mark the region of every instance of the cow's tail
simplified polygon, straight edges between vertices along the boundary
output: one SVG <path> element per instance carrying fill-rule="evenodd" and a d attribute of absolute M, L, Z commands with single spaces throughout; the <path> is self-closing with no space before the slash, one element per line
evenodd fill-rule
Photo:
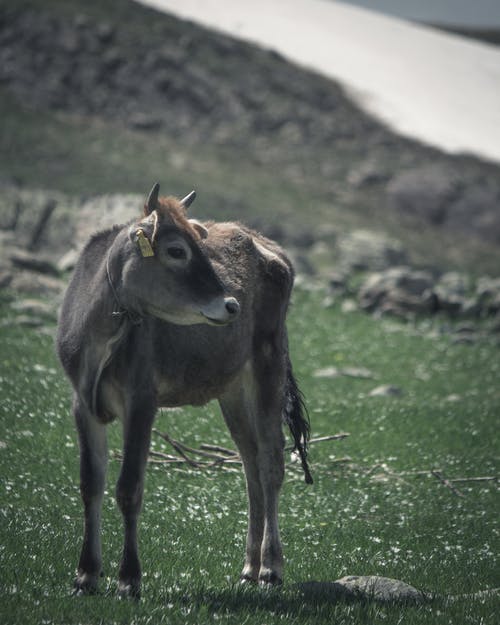
<path fill-rule="evenodd" d="M 307 445 L 310 435 L 310 424 L 309 417 L 303 396 L 294 377 L 290 360 L 287 355 L 287 374 L 284 419 L 290 430 L 294 440 L 294 451 L 298 451 L 304 473 L 305 483 L 310 484 L 314 483 L 311 475 L 307 459 Z"/>

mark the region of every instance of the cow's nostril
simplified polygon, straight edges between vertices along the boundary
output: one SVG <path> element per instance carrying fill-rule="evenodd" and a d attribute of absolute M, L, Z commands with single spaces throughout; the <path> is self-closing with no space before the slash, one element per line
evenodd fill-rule
<path fill-rule="evenodd" d="M 225 306 L 228 313 L 233 316 L 239 313 L 240 307 L 238 301 L 234 298 L 228 298 L 225 302 Z"/>

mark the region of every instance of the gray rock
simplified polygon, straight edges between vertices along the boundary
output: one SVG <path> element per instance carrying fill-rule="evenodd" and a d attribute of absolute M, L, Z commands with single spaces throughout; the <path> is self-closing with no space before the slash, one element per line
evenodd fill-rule
<path fill-rule="evenodd" d="M 12 272 L 9 271 L 4 269 L 0 269 L 0 289 L 6 288 L 10 286 L 11 282 L 12 282 L 13 276 Z"/>
<path fill-rule="evenodd" d="M 436 304 L 432 289 L 433 285 L 433 279 L 430 273 L 423 271 L 416 271 L 408 267 L 395 267 L 382 272 L 371 274 L 362 285 L 358 294 L 358 300 L 361 308 L 371 312 L 378 309 L 382 312 L 403 315 L 408 312 L 417 313 L 428 313 L 434 311 Z"/>
<path fill-rule="evenodd" d="M 353 313 L 354 312 L 358 310 L 358 308 L 357 304 L 355 300 L 350 298 L 342 301 L 341 305 L 341 309 L 342 313 L 347 314 Z"/>
<path fill-rule="evenodd" d="M 473 345 L 478 342 L 477 341 L 477 337 L 475 336 L 469 335 L 471 336 L 456 336 L 451 339 L 451 343 L 455 345 Z"/>
<path fill-rule="evenodd" d="M 483 276 L 478 279 L 476 286 L 476 295 L 480 298 L 486 298 L 495 297 L 500 294 L 500 278 L 494 278 Z"/>
<path fill-rule="evenodd" d="M 137 113 L 129 117 L 128 124 L 133 128 L 144 130 L 151 130 L 160 128 L 162 124 L 162 120 L 158 117 L 144 113 Z"/>
<path fill-rule="evenodd" d="M 446 219 L 452 202 L 458 197 L 460 190 L 460 182 L 454 171 L 448 166 L 434 164 L 430 166 L 423 166 L 397 174 L 390 182 L 387 187 L 389 205 L 399 212 L 420 218 L 433 224 L 442 224 Z"/>
<path fill-rule="evenodd" d="M 499 220 L 500 192 L 496 185 L 487 186 L 482 182 L 478 184 L 471 184 L 464 188 L 458 199 L 449 208 L 449 218 L 446 224 L 447 228 L 451 231 L 465 232 L 478 236 L 481 240 L 493 243 L 500 243 L 500 224 Z"/>
<path fill-rule="evenodd" d="M 73 270 L 79 257 L 79 253 L 76 249 L 72 248 L 66 252 L 57 262 L 57 267 L 59 271 L 63 273 L 69 271 Z"/>
<path fill-rule="evenodd" d="M 500 313 L 500 278 L 482 277 L 478 279 L 476 287 L 476 299 L 478 307 L 479 307 L 481 316 L 494 316 Z"/>
<path fill-rule="evenodd" d="M 360 367 L 350 367 L 338 368 L 334 366 L 330 366 L 316 370 L 313 374 L 313 377 L 318 378 L 325 378 L 334 379 L 342 376 L 361 379 L 373 379 L 375 376 L 373 372 L 368 369 Z"/>
<path fill-rule="evenodd" d="M 2 320 L 0 325 L 3 327 L 16 326 L 22 326 L 36 328 L 43 326 L 46 322 L 41 318 L 29 315 L 20 315 L 12 319 L 8 319 Z"/>
<path fill-rule="evenodd" d="M 364 161 L 356 167 L 351 170 L 348 175 L 348 182 L 354 187 L 359 188 L 368 187 L 381 182 L 386 182 L 388 178 L 387 173 L 382 170 L 380 163 L 373 159 L 369 159 Z"/>
<path fill-rule="evenodd" d="M 313 372 L 313 377 L 318 378 L 328 378 L 333 379 L 341 376 L 340 369 L 334 366 L 331 366 L 319 369 L 318 369 Z"/>
<path fill-rule="evenodd" d="M 327 276 L 328 281 L 328 285 L 331 290 L 336 293 L 345 293 L 347 290 L 347 278 L 344 274 L 337 272 L 332 272 Z"/>
<path fill-rule="evenodd" d="M 368 599 L 384 602 L 420 602 L 425 599 L 425 595 L 420 591 L 408 584 L 399 580 L 378 576 L 347 576 L 337 580 L 336 583 L 343 587 L 347 592 L 358 598 L 362 597 Z"/>
<path fill-rule="evenodd" d="M 436 283 L 436 288 L 451 294 L 463 296 L 471 288 L 470 277 L 460 272 L 452 271 L 443 274 Z"/>
<path fill-rule="evenodd" d="M 146 197 L 138 195 L 127 194 L 110 194 L 108 195 L 96 196 L 83 202 L 79 208 L 75 227 L 76 231 L 72 244 L 77 250 L 81 249 L 91 235 L 98 231 L 112 226 L 116 224 L 123 224 L 140 215 Z M 71 246 L 67 245 L 66 250 Z"/>
<path fill-rule="evenodd" d="M 433 290 L 437 300 L 437 309 L 451 316 L 457 316 L 461 315 L 468 316 L 474 316 L 479 310 L 476 301 L 466 298 L 465 295 L 471 288 L 470 278 L 464 274 L 457 272 L 449 272 L 442 275 L 437 282 Z"/>
<path fill-rule="evenodd" d="M 333 582 L 323 582 L 313 581 L 301 583 L 297 585 L 300 592 L 304 595 L 314 598 L 333 601 L 344 600 L 363 600 L 384 603 L 421 603 L 428 601 L 431 597 L 403 581 L 379 576 L 347 576 Z"/>
<path fill-rule="evenodd" d="M 74 229 L 76 209 L 78 202 L 60 193 L 37 190 L 19 190 L 14 187 L 10 187 L 0 196 L 0 223 L 10 221 L 11 230 L 7 233 L 9 246 L 17 250 L 26 248 L 36 240 L 36 249 L 42 253 L 50 252 L 50 256 L 60 254 L 67 250 L 71 245 L 74 235 Z M 55 206 L 50 213 L 50 221 L 43 227 L 43 215 L 47 216 L 47 206 L 52 202 Z"/>
<path fill-rule="evenodd" d="M 19 314 L 27 315 L 55 320 L 56 318 L 56 310 L 52 304 L 35 299 L 20 299 L 22 300 L 17 300 L 11 303 L 10 307 Z"/>
<path fill-rule="evenodd" d="M 47 274 L 57 276 L 59 271 L 55 263 L 51 259 L 46 256 L 35 253 L 24 251 L 26 250 L 18 250 L 11 252 L 10 259 L 14 266 L 22 269 L 26 269 L 44 274 Z"/>
<path fill-rule="evenodd" d="M 368 397 L 399 397 L 403 395 L 403 391 L 401 388 L 394 385 L 386 384 L 388 385 L 382 385 L 375 388 L 369 392 Z"/>
<path fill-rule="evenodd" d="M 406 252 L 400 242 L 381 233 L 367 230 L 355 230 L 345 235 L 340 237 L 338 242 L 339 264 L 346 271 L 361 270 L 380 271 L 396 265 L 400 265 L 407 262 Z"/>
<path fill-rule="evenodd" d="M 15 274 L 11 282 L 10 287 L 13 291 L 30 295 L 49 296 L 60 295 L 64 290 L 66 285 L 63 280 L 50 276 L 28 271 L 22 271 Z"/>

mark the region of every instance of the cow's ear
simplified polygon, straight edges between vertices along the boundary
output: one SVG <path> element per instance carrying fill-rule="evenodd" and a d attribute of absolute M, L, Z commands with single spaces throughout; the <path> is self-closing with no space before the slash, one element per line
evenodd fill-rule
<path fill-rule="evenodd" d="M 137 246 L 140 252 L 143 257 L 151 257 L 155 255 L 152 242 L 153 241 L 152 237 L 153 227 L 150 219 L 143 219 L 141 222 L 133 224 L 129 227 L 128 234 L 130 241 Z"/>
<path fill-rule="evenodd" d="M 190 219 L 188 220 L 192 227 L 195 229 L 202 239 L 206 239 L 208 236 L 208 231 L 206 227 L 199 221 L 195 219 Z"/>
<path fill-rule="evenodd" d="M 149 216 L 157 208 L 158 202 L 158 197 L 160 185 L 157 181 L 153 186 L 149 194 L 146 202 L 144 206 L 144 216 Z"/>

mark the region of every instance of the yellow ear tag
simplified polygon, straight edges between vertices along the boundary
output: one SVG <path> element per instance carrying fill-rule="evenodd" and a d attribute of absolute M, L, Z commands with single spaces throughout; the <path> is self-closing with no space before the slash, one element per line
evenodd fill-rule
<path fill-rule="evenodd" d="M 154 257 L 154 252 L 152 248 L 151 244 L 149 240 L 145 235 L 143 229 L 138 229 L 136 232 L 137 240 L 141 253 L 143 257 Z"/>

